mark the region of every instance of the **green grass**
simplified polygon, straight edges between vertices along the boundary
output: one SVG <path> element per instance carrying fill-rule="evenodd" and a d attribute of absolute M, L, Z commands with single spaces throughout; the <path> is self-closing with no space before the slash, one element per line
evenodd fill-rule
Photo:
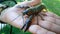
<path fill-rule="evenodd" d="M 43 3 L 46 5 L 47 9 L 48 9 L 52 12 L 60 16 L 60 0 L 43 0 Z M 13 34 L 32 34 L 29 32 L 24 33 L 24 32 L 17 28 L 13 27 L 12 30 L 13 28 L 12 33 Z M 10 25 L 8 25 L 2 29 L 2 32 L 0 31 L 1 34 L 9 34 L 10 29 Z M 18 2 L 19 1 L 23 1 L 21 0 L 15 0 Z"/>
<path fill-rule="evenodd" d="M 17 28 L 13 27 L 12 30 L 12 34 L 31 34 L 31 33 L 27 31 L 28 32 L 25 32 Z M 3 28 L 0 32 L 0 34 L 10 34 L 10 27 L 12 26 L 8 25 L 7 26 Z"/>
<path fill-rule="evenodd" d="M 43 2 L 46 6 L 48 10 L 49 9 L 51 12 L 55 13 L 60 16 L 60 0 L 43 0 Z"/>

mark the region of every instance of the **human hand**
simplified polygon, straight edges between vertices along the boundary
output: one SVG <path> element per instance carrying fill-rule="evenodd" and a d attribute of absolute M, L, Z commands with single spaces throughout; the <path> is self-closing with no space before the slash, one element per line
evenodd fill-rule
<path fill-rule="evenodd" d="M 37 16 L 34 17 L 32 21 L 32 23 L 31 26 L 29 27 L 29 29 L 28 29 L 30 32 L 34 34 L 60 34 L 60 30 L 59 29 L 60 29 L 60 23 L 59 23 L 60 22 L 60 17 L 54 14 L 54 13 L 46 12 L 45 14 L 48 16 L 43 16 L 44 20 L 41 20 L 40 16 L 38 16 L 38 19 L 37 19 Z M 2 21 L 6 22 L 11 25 L 17 27 L 17 28 L 22 28 L 22 26 L 23 26 L 28 16 L 27 15 L 24 15 L 24 16 L 22 15 L 22 11 L 24 11 L 26 9 L 16 8 L 16 7 L 8 8 L 8 10 L 7 9 L 2 12 L 0 18 Z M 37 25 L 37 22 L 38 22 L 39 25 Z M 23 18 L 25 19 L 23 20 Z M 37 20 L 39 20 L 37 21 Z M 23 3 L 24 4 L 24 3 Z M 30 4 L 29 5 L 30 5 Z M 22 16 L 23 16 L 23 17 Z"/>
<path fill-rule="evenodd" d="M 32 21 L 32 23 L 31 26 L 29 27 L 29 29 L 28 29 L 30 32 L 34 34 L 60 34 L 60 30 L 59 29 L 60 29 L 60 23 L 59 23 L 60 22 L 60 17 L 56 15 L 54 13 L 51 13 L 51 12 L 46 12 L 45 14 L 48 16 L 43 16 L 44 20 L 41 20 L 40 16 L 38 16 L 38 21 L 37 21 L 37 16 L 34 17 Z M 9 12 L 7 12 L 5 14 L 2 12 L 2 14 L 1 14 L 1 20 L 8 23 L 9 24 L 18 28 L 22 28 L 23 25 L 23 26 L 28 16 L 26 15 L 22 17 L 22 12 L 23 10 L 22 9 L 18 9 L 18 10 L 14 8 L 14 11 L 13 8 L 8 9 L 7 11 L 10 10 Z M 39 25 L 37 25 L 37 22 L 38 22 Z M 4 14 L 4 16 L 2 16 Z M 19 16 L 18 18 L 17 16 Z M 23 20 L 23 18 L 25 19 Z M 14 19 L 16 19 L 14 20 Z M 17 10 L 17 11 L 16 10 Z M 17 18 L 16 18 L 17 17 Z M 23 22 L 24 21 L 24 22 Z"/>

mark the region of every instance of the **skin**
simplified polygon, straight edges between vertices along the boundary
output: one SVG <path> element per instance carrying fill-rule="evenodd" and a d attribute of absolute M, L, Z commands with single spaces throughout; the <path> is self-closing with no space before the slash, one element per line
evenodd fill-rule
<path fill-rule="evenodd" d="M 51 12 L 47 12 L 43 14 L 46 14 L 48 16 L 43 16 L 44 20 L 41 20 L 40 16 L 38 16 L 38 24 L 40 25 L 37 25 L 37 16 L 36 16 L 32 19 L 32 23 L 28 30 L 30 32 L 33 34 L 60 34 L 60 16 L 58 16 L 55 14 Z M 11 25 L 20 29 L 21 28 L 22 28 L 25 22 L 28 17 L 29 16 L 25 15 L 23 16 L 22 13 L 25 9 L 23 8 L 17 8 L 18 4 L 10 8 L 6 9 L 5 10 L 1 12 L 0 19 L 1 20 Z M 20 4 L 18 5 L 20 5 L 24 4 L 22 5 L 26 4 L 30 6 L 34 6 L 40 3 L 38 2 L 41 0 L 36 1 L 38 0 L 32 0 L 34 1 L 27 2 L 23 2 Z M 15 17 L 20 16 L 17 18 Z M 24 17 L 24 22 L 23 20 Z M 22 15 L 23 17 L 22 19 Z M 31 2 L 32 2 L 32 3 L 31 4 Z M 16 19 L 15 20 L 15 18 L 16 18 Z"/>

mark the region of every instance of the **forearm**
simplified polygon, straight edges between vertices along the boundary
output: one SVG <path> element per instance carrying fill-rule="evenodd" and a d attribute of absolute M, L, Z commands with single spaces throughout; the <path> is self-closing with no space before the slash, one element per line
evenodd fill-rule
<path fill-rule="evenodd" d="M 14 6 L 15 7 L 26 6 L 30 6 L 28 7 L 34 6 L 40 4 L 41 4 L 42 0 L 30 0 L 32 1 L 28 1 L 22 2 Z"/>
<path fill-rule="evenodd" d="M 28 1 L 26 2 L 30 4 L 28 5 L 34 6 L 39 4 L 43 1 L 41 0 L 31 0 L 33 1 Z"/>

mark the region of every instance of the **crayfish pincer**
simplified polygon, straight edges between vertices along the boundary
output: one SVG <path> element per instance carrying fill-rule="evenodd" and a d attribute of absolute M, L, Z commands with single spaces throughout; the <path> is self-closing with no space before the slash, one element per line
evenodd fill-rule
<path fill-rule="evenodd" d="M 23 15 L 27 15 L 30 16 L 26 19 L 25 23 L 21 29 L 21 30 L 25 28 L 23 27 L 26 27 L 24 31 L 28 31 L 27 30 L 31 24 L 32 18 L 35 16 L 33 15 L 38 15 L 38 13 L 42 12 L 43 9 L 45 9 L 47 8 L 43 5 L 37 5 L 39 6 L 29 8 L 24 11 L 23 10 Z M 40 14 L 41 19 L 43 20 L 42 16 Z"/>

